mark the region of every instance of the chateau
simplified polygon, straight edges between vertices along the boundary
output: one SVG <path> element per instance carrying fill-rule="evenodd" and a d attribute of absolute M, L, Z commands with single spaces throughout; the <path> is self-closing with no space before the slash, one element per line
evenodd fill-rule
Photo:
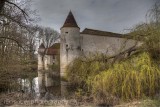
<path fill-rule="evenodd" d="M 43 65 L 42 61 L 43 62 L 44 60 L 44 69 L 48 69 L 47 65 L 52 65 L 50 64 L 56 63 L 56 57 L 59 57 L 60 55 L 60 76 L 64 76 L 66 72 L 66 66 L 70 63 L 77 57 L 84 55 L 87 55 L 91 53 L 96 53 L 105 54 L 109 56 L 115 55 L 120 53 L 121 52 L 122 52 L 137 45 L 137 41 L 133 40 L 135 39 L 130 39 L 128 35 L 124 35 L 110 32 L 97 30 L 86 28 L 81 32 L 80 33 L 80 28 L 77 23 L 71 11 L 70 11 L 63 25 L 60 30 L 61 30 L 60 37 L 60 43 L 56 43 L 52 46 L 46 49 L 42 43 L 39 48 L 38 61 L 38 70 L 41 70 Z M 46 50 L 45 55 L 43 60 L 42 58 L 41 51 L 43 51 Z M 52 84 L 50 83 L 49 83 L 48 86 Z M 50 81 L 48 80 L 46 79 L 46 81 Z"/>

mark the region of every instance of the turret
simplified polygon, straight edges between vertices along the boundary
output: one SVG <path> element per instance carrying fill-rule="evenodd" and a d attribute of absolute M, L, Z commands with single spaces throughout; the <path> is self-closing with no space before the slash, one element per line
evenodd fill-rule
<path fill-rule="evenodd" d="M 61 76 L 64 76 L 66 72 L 66 66 L 72 62 L 75 58 L 79 56 L 80 52 L 80 29 L 77 24 L 75 19 L 71 11 L 70 11 L 66 19 L 64 24 L 61 28 L 61 35 L 60 50 L 60 68 Z"/>

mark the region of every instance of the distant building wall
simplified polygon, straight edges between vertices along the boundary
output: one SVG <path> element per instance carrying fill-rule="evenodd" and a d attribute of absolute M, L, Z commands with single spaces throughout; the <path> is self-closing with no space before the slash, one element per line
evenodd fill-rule
<path fill-rule="evenodd" d="M 43 64 L 42 57 L 39 53 L 38 56 L 38 70 L 42 70 L 43 68 Z"/>
<path fill-rule="evenodd" d="M 45 70 L 49 70 L 49 65 L 52 65 L 53 63 L 53 55 L 46 55 L 44 56 L 44 60 L 45 64 L 44 62 L 45 68 Z"/>

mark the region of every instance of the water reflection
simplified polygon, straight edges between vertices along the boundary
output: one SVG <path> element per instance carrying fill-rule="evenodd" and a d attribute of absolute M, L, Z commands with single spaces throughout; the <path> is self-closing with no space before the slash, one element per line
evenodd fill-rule
<path fill-rule="evenodd" d="M 43 99 L 50 99 L 48 98 L 52 99 L 54 97 L 60 96 L 61 94 L 61 89 L 60 80 L 60 76 L 58 75 L 56 75 L 52 72 L 38 72 L 38 82 L 39 88 L 40 98 Z"/>
<path fill-rule="evenodd" d="M 65 93 L 66 95 L 67 89 L 67 83 L 62 81 L 60 81 L 60 76 L 55 75 L 51 74 L 47 73 L 49 72 L 41 73 L 43 72 L 38 72 L 38 77 L 36 77 L 31 80 L 26 78 L 27 79 L 23 79 L 19 78 L 18 81 L 20 85 L 21 83 L 21 87 L 18 89 L 25 92 L 23 93 L 31 93 L 35 100 L 36 99 L 43 99 L 47 100 L 57 98 L 66 96 L 63 94 Z"/>
<path fill-rule="evenodd" d="M 32 80 L 27 78 L 25 79 L 19 78 L 18 80 L 18 84 L 19 82 L 20 86 L 18 90 L 19 91 L 21 91 L 23 93 L 29 93 L 35 98 L 40 96 L 39 91 L 38 78 L 39 77 L 36 77 L 32 79 Z"/>

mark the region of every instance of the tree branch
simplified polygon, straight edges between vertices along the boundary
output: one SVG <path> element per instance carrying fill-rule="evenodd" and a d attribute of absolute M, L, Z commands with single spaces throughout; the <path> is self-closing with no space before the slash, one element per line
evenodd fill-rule
<path fill-rule="evenodd" d="M 8 39 L 13 41 L 17 43 L 17 45 L 23 49 L 25 52 L 25 48 L 19 43 L 20 42 L 15 39 L 8 37 L 4 37 L 0 36 L 0 39 Z"/>
<path fill-rule="evenodd" d="M 5 14 L 0 14 L 0 17 L 2 15 L 3 16 L 8 19 L 9 19 L 14 22 L 18 24 L 18 25 L 25 28 L 28 28 L 20 23 L 22 22 L 19 22 L 12 17 Z"/>
<path fill-rule="evenodd" d="M 22 9 L 17 5 L 16 4 L 11 2 L 7 0 L 6 1 L 6 2 L 12 5 L 13 5 L 19 9 L 22 13 L 26 21 L 27 22 L 28 22 L 26 16 L 28 16 L 28 14 Z"/>

